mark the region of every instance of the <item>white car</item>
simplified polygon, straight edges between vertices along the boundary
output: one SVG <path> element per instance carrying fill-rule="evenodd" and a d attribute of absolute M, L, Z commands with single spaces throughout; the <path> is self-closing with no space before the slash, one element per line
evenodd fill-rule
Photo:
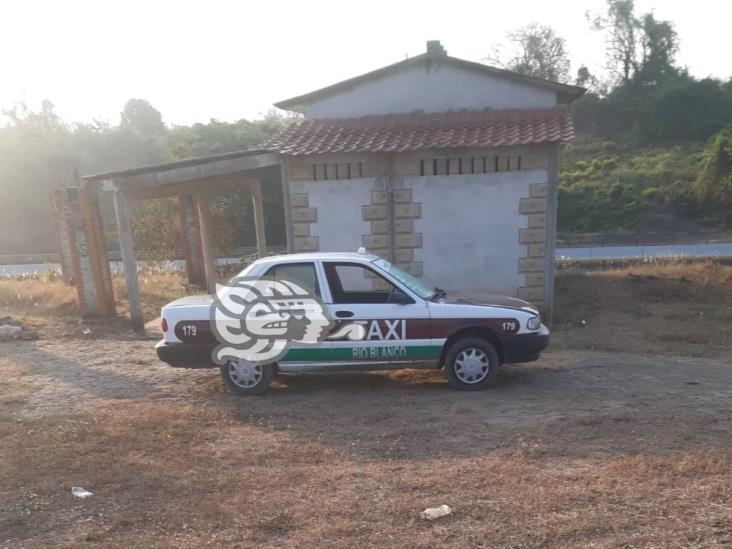
<path fill-rule="evenodd" d="M 293 281 L 319 299 L 327 317 L 334 320 L 330 328 L 334 334 L 345 324 L 361 325 L 359 340 L 327 337 L 315 345 L 291 344 L 275 363 L 255 363 L 238 359 L 227 360 L 220 368 L 223 380 L 230 389 L 239 395 L 264 394 L 276 372 L 337 371 L 355 369 L 443 368 L 450 385 L 461 390 L 480 390 L 495 381 L 499 364 L 535 361 L 550 342 L 549 330 L 542 324 L 537 308 L 524 301 L 512 297 L 483 295 L 478 299 L 459 297 L 437 288 L 432 288 L 383 259 L 360 250 L 359 253 L 312 253 L 274 256 L 258 259 L 236 276 L 248 279 L 284 280 Z M 217 366 L 212 359 L 212 351 L 220 343 L 211 325 L 213 297 L 201 295 L 181 298 L 164 306 L 161 314 L 164 337 L 155 347 L 159 358 L 172 366 L 196 368 Z"/>

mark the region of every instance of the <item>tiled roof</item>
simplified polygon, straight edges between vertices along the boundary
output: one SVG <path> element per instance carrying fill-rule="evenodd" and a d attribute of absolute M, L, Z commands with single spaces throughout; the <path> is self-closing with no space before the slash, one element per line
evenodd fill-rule
<path fill-rule="evenodd" d="M 573 139 L 574 133 L 570 112 L 566 107 L 557 107 L 549 109 L 537 109 L 486 111 L 462 111 L 458 112 L 397 114 L 335 119 L 312 119 L 295 123 L 273 138 L 263 143 L 260 147 L 290 155 L 306 155 L 328 153 L 363 152 L 399 152 L 429 149 L 468 147 L 486 148 L 552 142 L 566 142 Z"/>

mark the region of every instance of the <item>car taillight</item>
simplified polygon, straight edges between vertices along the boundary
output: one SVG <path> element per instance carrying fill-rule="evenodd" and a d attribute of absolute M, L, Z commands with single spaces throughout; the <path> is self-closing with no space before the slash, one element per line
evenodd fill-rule
<path fill-rule="evenodd" d="M 167 320 L 164 318 L 162 318 L 161 321 L 161 327 L 163 332 L 167 332 L 168 328 Z"/>

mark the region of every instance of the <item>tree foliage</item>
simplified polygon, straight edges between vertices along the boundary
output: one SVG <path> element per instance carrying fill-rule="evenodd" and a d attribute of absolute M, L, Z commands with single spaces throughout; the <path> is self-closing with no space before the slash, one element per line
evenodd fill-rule
<path fill-rule="evenodd" d="M 732 124 L 712 137 L 707 144 L 703 152 L 700 173 L 695 183 L 694 188 L 700 204 L 712 214 L 719 217 L 727 224 L 732 223 Z"/>
<path fill-rule="evenodd" d="M 553 81 L 566 82 L 570 80 L 570 65 L 565 40 L 559 36 L 552 28 L 548 26 L 532 23 L 507 34 L 510 52 L 504 53 L 499 46 L 494 46 L 494 51 L 487 61 L 518 73 Z"/>
<path fill-rule="evenodd" d="M 675 56 L 678 50 L 678 37 L 671 23 L 667 21 L 658 21 L 651 12 L 640 17 L 635 14 L 634 0 L 608 0 L 606 13 L 591 17 L 592 28 L 604 33 L 606 37 L 607 68 L 615 79 L 615 84 L 641 86 L 654 85 L 675 74 L 676 70 L 674 66 Z"/>
<path fill-rule="evenodd" d="M 91 124 L 66 124 L 57 116 L 52 103 L 45 101 L 37 112 L 20 103 L 2 113 L 9 122 L 0 128 L 0 215 L 5 230 L 0 235 L 0 254 L 49 252 L 53 250 L 48 210 L 48 193 L 54 189 L 78 184 L 79 175 L 151 164 L 188 156 L 196 156 L 251 148 L 281 129 L 293 119 L 270 113 L 260 120 L 244 120 L 228 123 L 214 122 L 169 128 L 163 123 L 161 113 L 146 101 L 133 98 L 124 105 L 119 125 L 95 122 Z M 138 202 L 135 211 L 135 238 L 138 249 L 151 252 L 155 256 L 169 256 L 178 243 L 176 206 L 172 200 Z M 243 192 L 215 202 L 213 216 L 215 223 L 227 223 L 232 228 L 215 227 L 216 241 L 224 248 L 255 245 L 249 193 Z M 284 244 L 284 227 L 281 221 L 281 193 L 278 185 L 270 181 L 263 192 L 267 217 L 267 234 L 272 244 Z M 102 207 L 110 229 L 110 245 L 115 246 L 113 215 L 110 203 L 103 203 Z"/>

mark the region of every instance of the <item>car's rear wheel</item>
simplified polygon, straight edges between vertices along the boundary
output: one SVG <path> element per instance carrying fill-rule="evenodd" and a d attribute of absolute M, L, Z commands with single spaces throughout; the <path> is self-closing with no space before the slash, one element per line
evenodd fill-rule
<path fill-rule="evenodd" d="M 225 366 L 221 366 L 221 374 L 224 382 L 230 390 L 238 395 L 243 396 L 261 395 L 268 391 L 274 375 L 274 366 L 270 364 L 264 365 L 251 363 L 241 359 L 230 359 Z"/>
<path fill-rule="evenodd" d="M 499 363 L 498 354 L 491 343 L 480 337 L 466 337 L 458 340 L 451 345 L 446 355 L 444 368 L 447 379 L 451 386 L 460 390 L 480 390 L 495 383 L 498 371 Z"/>

